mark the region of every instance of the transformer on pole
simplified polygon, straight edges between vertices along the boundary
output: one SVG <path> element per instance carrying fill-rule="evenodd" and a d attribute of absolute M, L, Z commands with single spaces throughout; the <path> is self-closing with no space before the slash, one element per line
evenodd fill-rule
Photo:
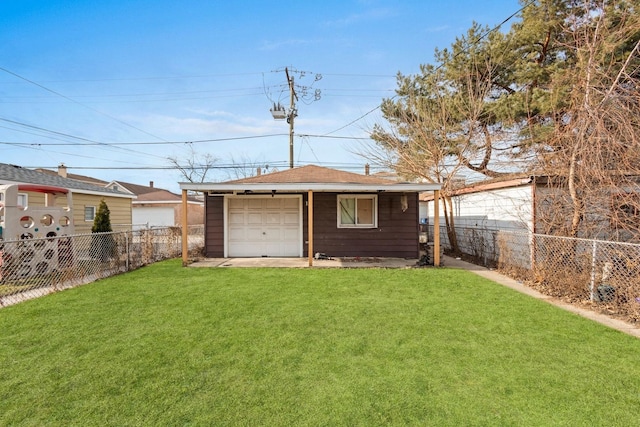
<path fill-rule="evenodd" d="M 293 142 L 294 138 L 294 120 L 297 115 L 297 111 L 295 103 L 298 99 L 295 90 L 294 81 L 294 77 L 289 75 L 288 68 L 285 68 L 286 76 L 290 94 L 290 106 L 288 111 L 279 103 L 274 105 L 274 107 L 270 110 L 274 119 L 279 120 L 286 119 L 289 126 L 289 167 L 294 168 L 294 146 Z"/>

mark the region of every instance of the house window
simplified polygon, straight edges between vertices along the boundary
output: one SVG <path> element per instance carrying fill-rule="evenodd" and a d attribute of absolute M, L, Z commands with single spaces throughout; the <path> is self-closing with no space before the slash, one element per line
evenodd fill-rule
<path fill-rule="evenodd" d="M 24 208 L 24 207 L 28 207 L 28 194 L 24 194 L 20 193 L 19 195 L 18 193 L 17 204 L 17 205 Z"/>
<path fill-rule="evenodd" d="M 338 211 L 337 218 L 338 228 L 377 228 L 377 195 L 338 195 Z"/>
<path fill-rule="evenodd" d="M 93 221 L 95 217 L 96 207 L 94 206 L 85 206 L 84 209 L 84 220 L 89 222 Z"/>

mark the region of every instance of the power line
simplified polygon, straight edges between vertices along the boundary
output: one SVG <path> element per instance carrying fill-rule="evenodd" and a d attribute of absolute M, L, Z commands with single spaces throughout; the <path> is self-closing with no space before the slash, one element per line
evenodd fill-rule
<path fill-rule="evenodd" d="M 86 105 L 67 96 L 62 94 L 36 82 L 11 71 L 0 66 L 0 70 L 15 77 L 25 81 L 38 87 L 44 90 L 67 100 L 77 105 L 79 105 L 101 115 L 107 117 L 124 125 L 154 138 L 162 140 L 161 138 L 130 124 L 103 112 Z"/>
<path fill-rule="evenodd" d="M 193 79 L 215 77 L 236 77 L 246 75 L 258 75 L 262 72 L 248 72 L 246 73 L 231 73 L 211 74 L 193 75 L 171 76 L 159 76 L 137 77 L 112 78 L 96 79 L 73 79 L 51 80 L 45 80 L 44 83 L 62 83 L 85 82 L 96 82 L 119 81 L 134 81 L 159 80 Z"/>
<path fill-rule="evenodd" d="M 120 148 L 116 147 L 112 144 L 96 141 L 81 137 L 33 125 L 28 124 L 21 122 L 0 117 L 0 121 L 4 121 L 12 124 L 16 124 L 25 127 L 57 135 L 63 136 L 68 138 L 77 139 L 81 141 L 85 141 L 85 143 L 64 143 L 66 144 L 58 143 L 49 144 L 27 143 L 18 143 L 0 142 L 1 143 L 7 145 L 21 146 L 65 145 L 71 145 L 75 146 L 86 145 L 90 145 L 102 147 L 115 148 L 119 150 L 138 154 L 142 154 L 158 158 L 163 158 L 160 156 L 124 148 Z M 11 129 L 15 131 L 21 132 L 21 130 L 15 129 Z M 47 135 L 41 135 L 39 136 L 51 137 Z"/>
<path fill-rule="evenodd" d="M 0 121 L 2 121 L 10 123 L 15 124 L 29 128 L 38 130 L 66 137 L 80 140 L 90 142 L 96 144 L 101 144 L 96 141 L 93 141 L 82 137 L 78 137 L 73 135 L 52 130 L 40 127 L 34 125 L 30 125 L 25 123 L 12 120 L 0 117 Z"/>
<path fill-rule="evenodd" d="M 110 143 L 110 145 L 115 147 L 119 146 L 136 145 L 168 145 L 191 144 L 211 142 L 220 142 L 242 140 L 284 136 L 290 135 L 286 133 L 279 133 L 277 134 L 270 134 L 250 136 L 209 139 L 182 141 L 158 141 L 136 142 L 130 142 Z M 18 142 L 0 141 L 1 144 L 16 146 L 66 146 L 70 145 L 79 146 L 88 146 L 101 145 L 102 143 L 86 140 L 86 143 L 49 143 L 45 144 L 39 143 L 24 143 Z"/>
<path fill-rule="evenodd" d="M 288 168 L 288 161 L 259 161 L 261 162 L 239 163 L 229 163 L 197 166 L 187 165 L 183 166 L 184 168 L 197 169 L 234 169 L 251 167 L 263 164 L 268 165 L 270 169 L 277 168 Z M 149 170 L 180 170 L 179 166 L 172 165 L 170 166 L 82 166 L 76 166 L 65 164 L 68 170 L 138 170 L 142 171 Z M 346 163 L 324 162 L 314 162 L 313 165 L 317 165 L 342 169 L 361 169 L 364 165 L 360 163 Z M 59 166 L 37 166 L 31 165 L 22 167 L 29 169 L 55 169 Z M 372 166 L 372 168 L 383 169 L 385 168 Z"/>

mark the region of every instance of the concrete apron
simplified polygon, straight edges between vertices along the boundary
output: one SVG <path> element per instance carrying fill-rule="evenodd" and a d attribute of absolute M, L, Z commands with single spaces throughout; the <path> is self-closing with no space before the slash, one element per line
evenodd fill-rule
<path fill-rule="evenodd" d="M 285 258 L 265 257 L 263 258 L 208 258 L 197 261 L 189 265 L 192 267 L 269 267 L 300 268 L 309 268 L 309 263 L 308 258 Z M 366 258 L 346 258 L 314 259 L 312 268 L 409 268 L 417 266 L 418 260 L 414 259 L 392 258 Z"/>

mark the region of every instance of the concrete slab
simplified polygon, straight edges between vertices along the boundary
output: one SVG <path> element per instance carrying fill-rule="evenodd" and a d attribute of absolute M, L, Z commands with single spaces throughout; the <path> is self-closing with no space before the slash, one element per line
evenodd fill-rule
<path fill-rule="evenodd" d="M 189 265 L 192 267 L 263 267 L 286 268 L 309 268 L 308 258 L 285 258 L 266 257 L 262 258 L 208 258 L 197 261 Z M 366 258 L 362 257 L 349 258 L 314 259 L 312 268 L 411 268 L 417 266 L 418 260 L 414 259 L 392 258 Z"/>

